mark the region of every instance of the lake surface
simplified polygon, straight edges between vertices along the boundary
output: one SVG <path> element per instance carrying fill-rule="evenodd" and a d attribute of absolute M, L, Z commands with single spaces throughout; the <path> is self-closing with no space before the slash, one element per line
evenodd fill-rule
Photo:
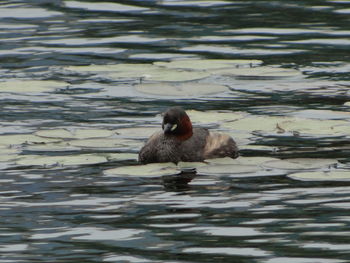
<path fill-rule="evenodd" d="M 350 79 L 350 1 L 323 1 L 102 1 L 20 0 L 0 2 L 1 45 L 0 50 L 0 112 L 0 262 L 165 262 L 169 263 L 192 262 L 337 263 L 350 261 L 350 135 L 349 123 Z M 236 166 L 228 164 L 199 168 L 203 172 L 163 176 L 106 175 L 111 168 L 136 166 L 135 156 L 150 131 L 160 125 L 160 113 L 174 104 L 200 114 L 193 124 L 230 133 L 238 141 L 243 161 Z M 154 62 L 166 62 L 186 59 L 207 59 L 244 60 L 243 66 L 237 66 L 238 73 L 214 71 L 212 60 L 204 71 L 186 70 L 178 78 L 197 73 L 198 77 L 189 76 L 189 80 L 181 79 L 174 87 L 186 87 L 188 94 L 159 94 L 145 91 L 137 84 L 163 84 L 163 79 L 147 79 Z M 228 91 L 192 94 L 186 83 L 197 83 L 224 86 Z M 82 66 L 138 64 L 127 69 L 119 69 L 123 76 L 106 74 L 106 69 L 77 67 Z M 136 68 L 145 66 L 145 71 L 141 70 L 135 75 Z M 261 158 L 270 158 L 268 163 L 262 163 Z"/>

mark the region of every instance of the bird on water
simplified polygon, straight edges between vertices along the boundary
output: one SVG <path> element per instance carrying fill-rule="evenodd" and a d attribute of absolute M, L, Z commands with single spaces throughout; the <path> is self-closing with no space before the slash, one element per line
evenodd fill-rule
<path fill-rule="evenodd" d="M 186 162 L 200 162 L 208 159 L 225 157 L 238 158 L 238 148 L 234 140 L 229 135 L 220 133 L 213 133 L 208 130 L 209 129 L 198 127 L 193 128 L 190 118 L 184 110 L 180 107 L 170 107 L 163 115 L 162 130 L 153 134 L 139 152 L 139 162 L 144 164 L 162 162 L 170 162 L 177 163 L 181 161 Z"/>

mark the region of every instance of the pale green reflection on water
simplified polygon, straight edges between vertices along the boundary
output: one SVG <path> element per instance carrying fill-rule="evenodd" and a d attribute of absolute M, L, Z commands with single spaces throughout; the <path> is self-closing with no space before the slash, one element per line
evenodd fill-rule
<path fill-rule="evenodd" d="M 349 258 L 349 172 L 349 39 L 349 4 L 345 1 L 188 1 L 109 1 L 52 1 L 4 1 L 0 6 L 1 48 L 0 119 L 0 262 L 295 262 L 299 263 L 322 262 L 330 263 L 347 262 Z M 242 156 L 236 160 L 212 160 L 205 163 L 171 165 L 165 170 L 159 166 L 136 166 L 137 153 L 146 138 L 160 127 L 160 112 L 173 105 L 180 105 L 188 110 L 194 124 L 230 134 L 238 141 Z M 199 174 L 190 173 L 195 166 Z"/>

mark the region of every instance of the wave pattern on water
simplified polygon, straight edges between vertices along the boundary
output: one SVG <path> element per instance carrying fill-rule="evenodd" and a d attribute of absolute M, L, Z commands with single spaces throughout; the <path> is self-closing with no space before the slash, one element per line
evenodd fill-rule
<path fill-rule="evenodd" d="M 2 1 L 0 8 L 1 48 L 0 119 L 0 262 L 253 262 L 340 263 L 349 261 L 350 185 L 345 178 L 326 180 L 335 171 L 349 172 L 349 44 L 349 3 L 345 1 L 330 1 L 318 0 L 311 3 L 290 1 L 121 1 L 44 1 Z M 184 174 L 177 176 L 135 176 L 105 175 L 106 171 L 116 167 L 129 167 L 136 164 L 136 154 L 147 136 L 159 127 L 160 112 L 172 105 L 179 105 L 192 110 L 194 124 L 231 133 L 239 143 L 243 158 L 236 163 L 215 163 L 198 169 L 202 174 Z M 236 65 L 222 68 L 219 59 L 242 60 Z M 183 59 L 201 60 L 194 69 Z M 314 175 L 323 174 L 322 180 L 306 177 L 306 173 Z M 224 167 L 234 167 L 232 171 L 222 171 Z M 163 63 L 176 60 L 177 64 Z"/>

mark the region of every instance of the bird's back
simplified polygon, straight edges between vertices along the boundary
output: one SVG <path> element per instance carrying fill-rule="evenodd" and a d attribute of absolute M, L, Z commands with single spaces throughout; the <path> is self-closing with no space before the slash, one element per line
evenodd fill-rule
<path fill-rule="evenodd" d="M 141 163 L 164 162 L 172 162 L 177 163 L 181 161 L 191 162 L 198 161 L 203 161 L 203 154 L 207 137 L 209 134 L 208 130 L 203 128 L 193 128 L 193 135 L 189 139 L 185 140 L 181 140 L 173 136 L 167 136 L 162 132 L 158 132 L 152 135 L 141 150 L 139 154 L 139 160 Z"/>
<path fill-rule="evenodd" d="M 207 139 L 203 154 L 204 155 L 204 159 L 209 159 L 225 157 L 237 158 L 238 156 L 238 148 L 234 140 L 229 135 L 220 133 L 210 133 Z"/>
<path fill-rule="evenodd" d="M 193 134 L 188 140 L 181 140 L 175 136 L 170 136 L 166 135 L 162 132 L 158 132 L 152 135 L 141 150 L 139 154 L 139 160 L 141 163 L 170 162 L 177 163 L 181 161 L 186 162 L 199 162 L 208 159 L 224 157 L 229 157 L 234 158 L 238 157 L 238 149 L 235 142 L 229 135 L 218 133 L 210 133 L 206 128 L 193 128 Z"/>

